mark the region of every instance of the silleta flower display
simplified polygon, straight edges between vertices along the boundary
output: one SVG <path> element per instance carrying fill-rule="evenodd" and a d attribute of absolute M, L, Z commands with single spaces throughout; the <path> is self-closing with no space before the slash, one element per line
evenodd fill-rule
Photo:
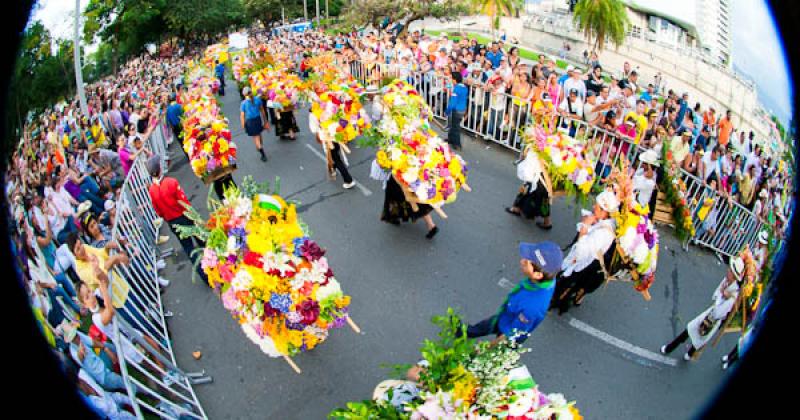
<path fill-rule="evenodd" d="M 383 88 L 380 103 L 383 110 L 383 117 L 376 127 L 375 135 L 378 139 L 379 150 L 376 157 L 377 163 L 386 170 L 390 171 L 400 185 L 413 195 L 417 202 L 437 206 L 455 201 L 459 190 L 469 188 L 466 182 L 468 167 L 465 161 L 451 150 L 450 146 L 434 131 L 429 120 L 432 115 L 429 108 L 423 99 L 411 85 L 401 80 L 396 80 Z"/>
<path fill-rule="evenodd" d="M 512 340 L 503 340 L 495 345 L 489 342 L 477 342 L 457 333 L 462 326 L 461 322 L 451 309 L 446 316 L 434 317 L 434 322 L 443 328 L 437 341 L 426 340 L 421 349 L 423 361 L 409 370 L 409 381 L 389 380 L 379 384 L 371 400 L 348 403 L 346 408 L 334 410 L 328 417 L 332 419 L 372 419 L 385 418 L 419 420 L 438 419 L 466 420 L 470 419 L 543 420 L 547 419 L 578 420 L 583 419 L 573 402 L 568 402 L 562 394 L 546 394 L 541 392 L 526 366 L 520 361 L 521 355 L 530 350 L 517 346 Z"/>
<path fill-rule="evenodd" d="M 349 322 L 348 315 L 349 297 L 343 293 L 325 255 L 325 250 L 307 235 L 307 231 L 297 215 L 295 205 L 287 202 L 277 195 L 258 192 L 246 179 L 241 190 L 235 187 L 226 190 L 224 200 L 214 206 L 207 221 L 197 228 L 201 233 L 196 235 L 206 239 L 200 266 L 207 275 L 210 286 L 219 291 L 224 306 L 240 324 L 246 336 L 266 354 L 272 357 L 289 356 L 312 349 L 327 338 L 330 329 L 338 328 Z"/>
<path fill-rule="evenodd" d="M 575 189 L 582 194 L 589 194 L 595 181 L 594 167 L 587 155 L 588 151 L 585 144 L 557 130 L 549 133 L 542 125 L 532 125 L 525 129 L 525 137 L 528 143 L 546 164 L 549 174 L 556 189 L 565 189 L 569 191 Z"/>
<path fill-rule="evenodd" d="M 188 93 L 182 97 L 184 113 L 182 121 L 183 147 L 189 157 L 193 173 L 207 183 L 231 171 L 236 167 L 237 157 L 237 145 L 232 141 L 227 119 L 223 115 L 213 92 L 213 87 L 218 81 L 210 76 L 208 68 L 199 65 L 190 67 L 186 77 L 189 88 Z"/>

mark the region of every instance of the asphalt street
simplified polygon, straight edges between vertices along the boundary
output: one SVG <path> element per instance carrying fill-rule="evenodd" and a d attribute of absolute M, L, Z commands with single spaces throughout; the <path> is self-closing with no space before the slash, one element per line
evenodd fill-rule
<path fill-rule="evenodd" d="M 517 248 L 520 241 L 551 240 L 566 246 L 574 236 L 579 210 L 565 198 L 557 199 L 553 207 L 554 230 L 542 231 L 531 222 L 504 213 L 519 187 L 513 162 L 517 156 L 502 147 L 465 137 L 462 155 L 470 165 L 468 180 L 473 192 L 461 192 L 456 202 L 444 207 L 449 219 L 434 218 L 441 231 L 433 240 L 426 240 L 424 222 L 394 226 L 379 221 L 383 200 L 382 184 L 368 177 L 374 150 L 353 148 L 349 160 L 351 173 L 362 187 L 344 191 L 341 179 L 328 181 L 319 148 L 307 127 L 307 109 L 296 113 L 301 132 L 295 142 L 277 140 L 272 130 L 263 132 L 269 162 L 263 162 L 239 123 L 239 97 L 231 80 L 227 96 L 220 98 L 239 150 L 239 164 L 233 178 L 238 182 L 250 174 L 258 181 L 271 181 L 280 176 L 282 197 L 300 202 L 298 210 L 318 243 L 326 249 L 331 266 L 345 293 L 352 295 L 351 316 L 363 331 L 360 335 L 348 328 L 333 331 L 328 340 L 312 351 L 293 358 L 304 373 L 295 374 L 284 360 L 269 358 L 245 337 L 238 325 L 207 286 L 191 279 L 191 268 L 184 254 L 173 255 L 163 276 L 173 281 L 164 296 L 166 306 L 175 314 L 169 323 L 178 365 L 188 371 L 205 370 L 215 382 L 194 388 L 210 419 L 322 419 L 333 409 L 350 401 L 370 398 L 375 385 L 388 376 L 386 365 L 416 362 L 422 341 L 437 334 L 429 319 L 452 306 L 470 322 L 476 322 L 495 312 L 511 286 L 520 279 Z M 713 254 L 693 247 L 684 253 L 668 227 L 662 227 L 658 273 L 648 302 L 628 284 L 611 283 L 587 298 L 582 306 L 561 317 L 552 312 L 527 343 L 533 350 L 522 358 L 544 392 L 561 392 L 576 403 L 586 419 L 687 419 L 712 396 L 727 374 L 720 369 L 719 358 L 733 347 L 736 337 L 728 333 L 717 346 L 708 348 L 698 362 L 684 363 L 681 348 L 665 359 L 657 349 L 681 331 L 689 320 L 706 308 L 725 269 Z M 173 160 L 168 175 L 179 179 L 195 207 L 205 216 L 208 188 L 194 175 L 176 143 L 171 146 Z M 170 238 L 170 246 L 180 250 L 176 238 Z M 203 352 L 200 361 L 192 358 L 193 351 Z"/>

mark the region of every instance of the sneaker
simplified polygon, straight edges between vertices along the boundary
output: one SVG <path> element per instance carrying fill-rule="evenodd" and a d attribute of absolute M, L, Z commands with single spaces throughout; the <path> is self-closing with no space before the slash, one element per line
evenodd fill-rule
<path fill-rule="evenodd" d="M 688 352 L 684 354 L 683 359 L 686 361 L 691 361 L 692 359 L 692 358 L 689 354 Z"/>
<path fill-rule="evenodd" d="M 169 286 L 170 282 L 170 281 L 161 277 L 158 277 L 158 282 L 160 286 L 165 288 Z"/>
<path fill-rule="evenodd" d="M 167 236 L 159 236 L 155 243 L 158 245 L 162 245 L 169 241 L 169 237 Z"/>
<path fill-rule="evenodd" d="M 728 361 L 728 355 L 723 355 L 721 359 L 723 363 L 729 362 Z"/>
<path fill-rule="evenodd" d="M 426 235 L 425 237 L 428 239 L 432 239 L 438 232 L 439 231 L 438 226 L 434 226 Z"/>
<path fill-rule="evenodd" d="M 726 362 L 723 362 L 722 367 L 723 370 L 727 370 L 729 366 L 729 364 L 726 360 Z"/>
<path fill-rule="evenodd" d="M 166 262 L 162 259 L 158 259 L 156 265 L 157 269 L 164 269 L 166 266 Z"/>
<path fill-rule="evenodd" d="M 354 181 L 349 182 L 351 183 L 347 183 L 343 184 L 343 188 L 345 189 L 349 189 L 353 188 L 356 184 L 356 182 Z"/>
<path fill-rule="evenodd" d="M 160 229 L 160 228 L 163 224 L 164 219 L 159 217 L 154 220 L 153 224 L 156 230 Z"/>
<path fill-rule="evenodd" d="M 662 345 L 664 346 L 661 346 L 660 351 L 661 354 L 666 355 L 667 353 L 666 348 L 667 350 L 667 346 L 666 345 Z"/>

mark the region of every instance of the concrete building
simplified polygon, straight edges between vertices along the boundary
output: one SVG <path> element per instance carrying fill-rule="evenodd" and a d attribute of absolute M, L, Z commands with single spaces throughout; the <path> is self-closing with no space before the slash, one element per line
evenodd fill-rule
<path fill-rule="evenodd" d="M 725 65 L 730 67 L 731 61 L 732 41 L 731 18 L 731 5 L 729 0 L 697 0 L 697 26 L 702 47 L 712 58 Z"/>

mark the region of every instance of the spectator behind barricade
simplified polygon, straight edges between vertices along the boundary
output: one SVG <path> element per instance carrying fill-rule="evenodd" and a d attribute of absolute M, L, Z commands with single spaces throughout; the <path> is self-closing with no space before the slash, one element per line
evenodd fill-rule
<path fill-rule="evenodd" d="M 493 41 L 491 44 L 491 49 L 486 54 L 486 59 L 491 62 L 493 69 L 497 69 L 500 65 L 502 59 L 504 55 L 499 46 L 497 42 Z"/>
<path fill-rule="evenodd" d="M 173 233 L 178 239 L 186 255 L 194 264 L 197 258 L 192 252 L 195 248 L 202 249 L 205 245 L 194 237 L 182 238 L 177 231 L 177 226 L 194 226 L 193 222 L 184 214 L 190 203 L 177 180 L 163 175 L 160 156 L 156 155 L 147 160 L 147 169 L 153 181 L 149 187 L 149 192 L 156 214 L 166 222 Z M 205 280 L 206 276 L 198 263 L 196 269 L 201 278 Z"/>
<path fill-rule="evenodd" d="M 686 158 L 690 152 L 690 144 L 691 133 L 687 132 L 683 132 L 681 136 L 675 136 L 672 140 L 670 146 L 670 150 L 672 154 L 674 162 L 679 165 L 683 165 Z"/>
<path fill-rule="evenodd" d="M 755 191 L 755 166 L 750 166 L 745 170 L 741 180 L 739 183 L 739 201 L 745 208 L 751 209 L 754 203 Z"/>
<path fill-rule="evenodd" d="M 587 91 L 592 91 L 598 94 L 602 89 L 604 85 L 604 81 L 602 78 L 602 69 L 599 65 L 592 67 L 585 82 Z"/>
<path fill-rule="evenodd" d="M 106 191 L 110 192 L 121 186 L 124 181 L 125 173 L 118 154 L 108 149 L 102 149 L 94 146 L 89 149 L 90 156 L 89 163 L 92 167 L 97 178 L 98 183 L 104 187 Z"/>
<path fill-rule="evenodd" d="M 721 118 L 717 124 L 717 141 L 720 146 L 726 147 L 729 141 L 731 134 L 733 130 L 732 116 L 732 112 L 729 110 L 727 110 L 725 116 Z"/>
<path fill-rule="evenodd" d="M 697 176 L 698 178 L 702 178 L 703 170 L 703 157 L 705 153 L 703 149 L 698 149 L 691 153 L 687 154 L 682 164 L 682 169 L 688 173 Z"/>
<path fill-rule="evenodd" d="M 85 400 L 88 406 L 94 410 L 99 418 L 103 418 L 111 420 L 132 420 L 138 418 L 132 412 L 132 408 L 127 412 L 122 406 L 132 407 L 132 402 L 126 393 L 106 391 L 94 380 L 86 370 L 82 369 L 74 369 L 72 374 L 68 375 L 68 380 L 75 385 Z"/>
<path fill-rule="evenodd" d="M 103 343 L 88 336 L 78 330 L 79 324 L 64 320 L 56 327 L 55 334 L 60 335 L 72 360 L 85 371 L 95 381 L 106 390 L 126 390 L 123 378 L 111 370 L 99 355 L 94 352 L 94 348 L 99 346 L 103 356 L 115 366 L 118 362 L 112 346 L 107 346 Z M 106 335 L 96 329 L 99 334 Z"/>
<path fill-rule="evenodd" d="M 647 103 L 649 103 L 654 99 L 656 99 L 655 92 L 655 88 L 653 84 L 648 84 L 647 89 L 640 94 L 639 98 Z"/>
<path fill-rule="evenodd" d="M 633 176 L 633 191 L 636 192 L 636 199 L 642 207 L 649 206 L 649 213 L 652 218 L 655 210 L 655 204 L 651 205 L 654 190 L 658 189 L 655 168 L 659 166 L 659 154 L 653 150 L 646 150 L 638 156 L 641 163 L 640 167 L 636 171 Z"/>
<path fill-rule="evenodd" d="M 720 148 L 716 147 L 704 156 L 702 163 L 702 171 L 701 173 L 703 181 L 708 184 L 713 174 L 715 180 L 717 180 L 717 184 L 721 192 L 722 189 L 721 181 L 720 154 Z"/>

